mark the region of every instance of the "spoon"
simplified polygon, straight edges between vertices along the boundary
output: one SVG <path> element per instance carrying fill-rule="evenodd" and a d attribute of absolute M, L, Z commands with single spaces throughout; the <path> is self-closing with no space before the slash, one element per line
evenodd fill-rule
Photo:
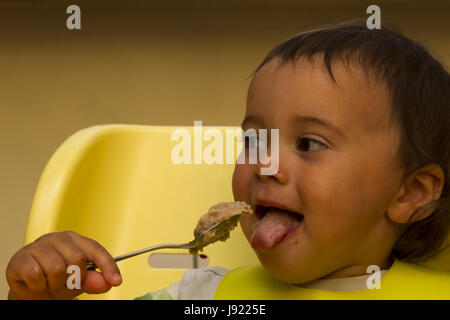
<path fill-rule="evenodd" d="M 219 240 L 224 240 L 228 238 L 229 232 L 237 226 L 238 220 L 241 214 L 237 214 L 227 219 L 221 221 L 213 225 L 200 234 L 195 236 L 194 240 L 186 243 L 180 244 L 161 244 L 149 247 L 129 253 L 124 254 L 113 258 L 116 262 L 126 259 L 151 251 L 161 249 L 189 249 L 191 254 L 195 254 L 204 247 L 210 244 Z M 88 262 L 86 265 L 88 270 L 94 270 L 98 268 L 93 262 Z M 209 233 L 212 234 L 208 237 L 204 236 Z"/>

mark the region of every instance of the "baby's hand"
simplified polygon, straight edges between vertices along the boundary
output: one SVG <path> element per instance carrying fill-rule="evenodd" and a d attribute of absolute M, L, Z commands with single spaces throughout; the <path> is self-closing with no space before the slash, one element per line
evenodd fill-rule
<path fill-rule="evenodd" d="M 107 291 L 113 286 L 118 286 L 122 281 L 119 270 L 116 263 L 106 249 L 95 241 L 71 231 L 51 233 L 45 235 L 16 252 L 9 262 L 6 272 L 7 281 L 10 288 L 8 299 L 72 299 L 82 293 L 103 293 Z M 67 278 L 71 276 L 67 272 L 68 265 L 76 265 L 80 267 L 80 277 L 81 289 L 68 289 L 66 285 Z M 102 272 L 87 270 L 86 265 L 87 261 L 94 262 Z"/>

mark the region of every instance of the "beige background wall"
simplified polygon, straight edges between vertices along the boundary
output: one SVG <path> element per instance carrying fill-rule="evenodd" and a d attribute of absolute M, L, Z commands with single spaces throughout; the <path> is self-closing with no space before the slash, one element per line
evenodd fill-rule
<path fill-rule="evenodd" d="M 244 111 L 248 77 L 273 45 L 307 28 L 348 18 L 364 17 L 367 6 L 375 3 L 381 6 L 382 19 L 394 22 L 408 35 L 415 39 L 423 41 L 446 63 L 450 64 L 450 33 L 449 6 L 443 1 L 260 1 L 132 1 L 38 1 L 0 1 L 0 151 L 0 298 L 6 298 L 7 288 L 4 273 L 10 256 L 22 246 L 27 218 L 35 188 L 46 163 L 59 144 L 71 134 L 90 125 L 110 123 L 177 125 L 192 125 L 194 120 L 203 120 L 203 125 L 239 125 Z M 82 31 L 68 31 L 65 26 L 66 17 L 65 8 L 72 3 L 80 4 L 82 11 Z"/>

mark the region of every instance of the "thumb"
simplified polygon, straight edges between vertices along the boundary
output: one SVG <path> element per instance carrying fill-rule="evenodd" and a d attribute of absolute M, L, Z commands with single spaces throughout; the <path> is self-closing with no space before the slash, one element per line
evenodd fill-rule
<path fill-rule="evenodd" d="M 103 275 L 103 273 L 91 270 L 88 270 L 85 277 L 84 281 L 82 285 L 82 288 L 86 293 L 91 294 L 97 294 L 104 293 L 110 290 L 111 289 L 111 285 L 106 281 Z"/>

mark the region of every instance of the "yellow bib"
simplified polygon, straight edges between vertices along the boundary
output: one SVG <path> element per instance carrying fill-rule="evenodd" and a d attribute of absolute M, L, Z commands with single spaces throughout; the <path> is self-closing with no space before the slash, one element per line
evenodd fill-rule
<path fill-rule="evenodd" d="M 388 271 L 380 280 L 380 289 L 367 289 L 358 291 L 344 292 L 302 288 L 282 282 L 274 278 L 261 266 L 242 267 L 229 271 L 220 282 L 213 299 L 226 300 L 234 299 L 239 300 L 247 299 L 252 300 L 338 300 L 347 299 L 364 300 L 381 299 L 385 300 L 402 299 L 413 300 L 438 299 L 450 299 L 450 272 L 440 271 L 425 267 L 396 260 Z"/>

